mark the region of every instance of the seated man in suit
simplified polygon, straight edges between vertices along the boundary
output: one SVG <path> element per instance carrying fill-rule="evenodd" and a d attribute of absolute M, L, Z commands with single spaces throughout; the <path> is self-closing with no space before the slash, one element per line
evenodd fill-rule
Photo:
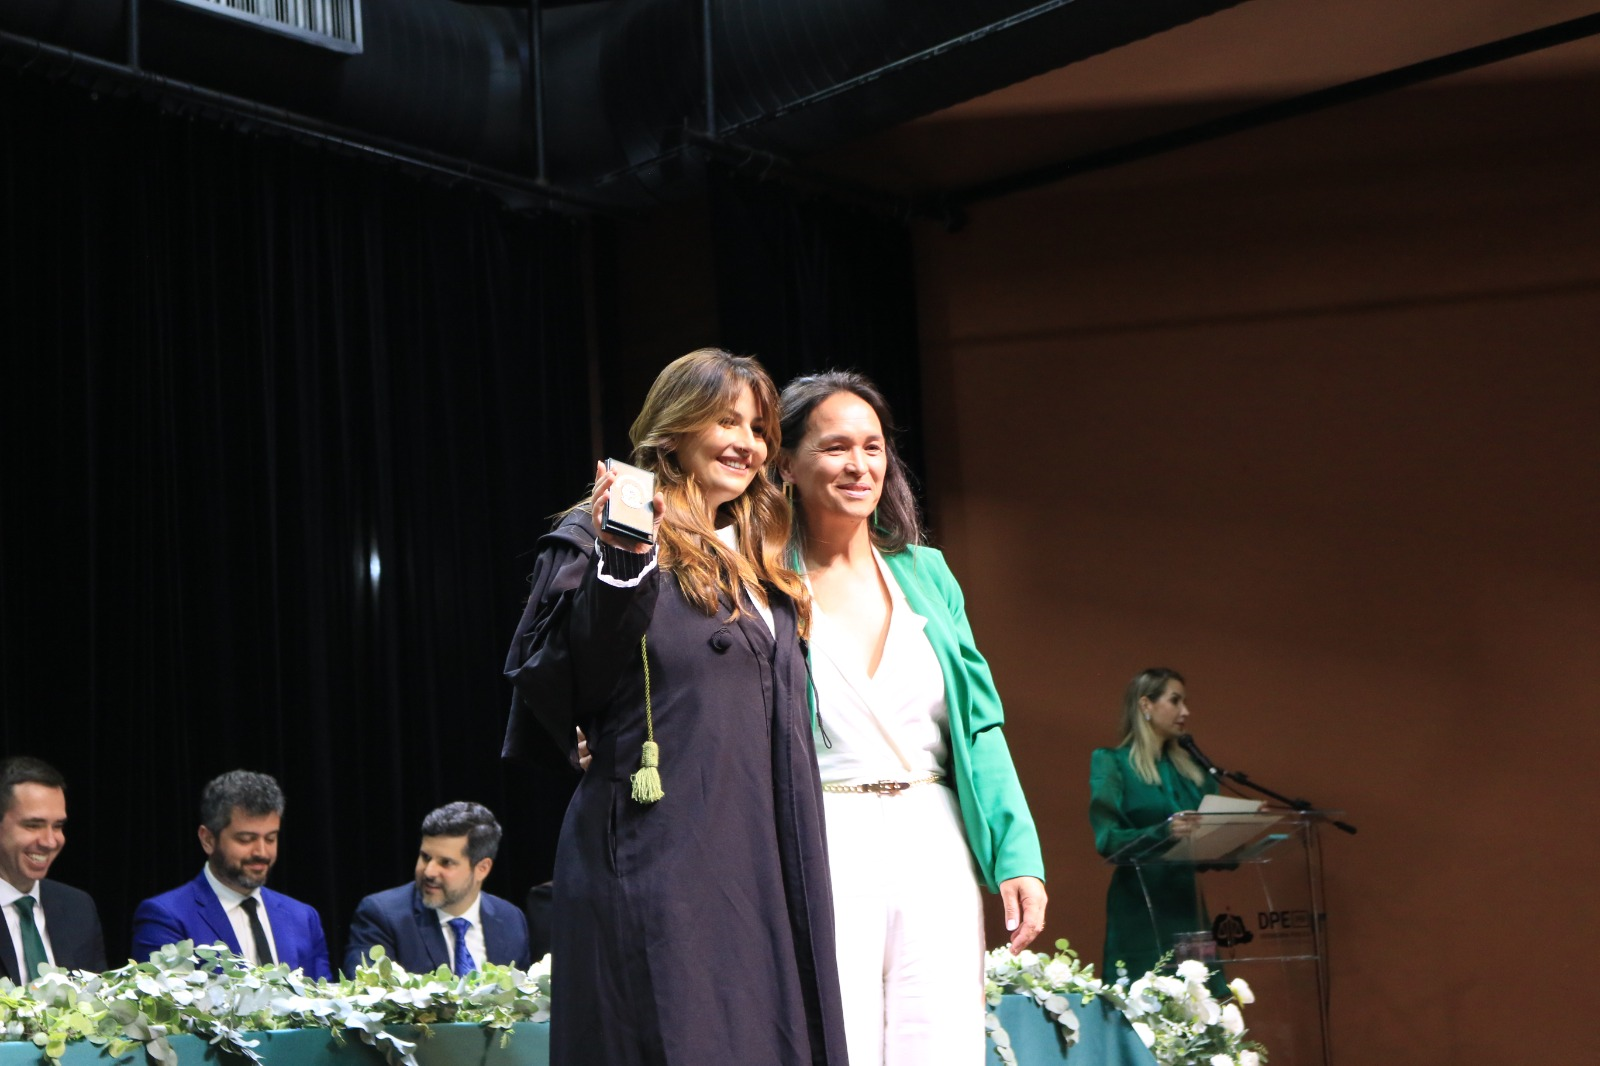
<path fill-rule="evenodd" d="M 198 837 L 208 859 L 199 876 L 187 884 L 140 903 L 133 918 L 133 957 L 142 962 L 161 947 L 187 939 L 200 946 L 221 942 L 254 965 L 287 964 L 313 978 L 331 977 L 327 946 L 319 916 L 313 907 L 263 887 L 277 855 L 284 796 L 273 776 L 238 769 L 215 778 L 203 790 Z"/>
<path fill-rule="evenodd" d="M 459 976 L 475 970 L 480 962 L 511 964 L 526 970 L 530 965 L 527 923 L 521 908 L 481 890 L 501 840 L 501 829 L 489 809 L 474 803 L 454 802 L 434 810 L 423 821 L 414 882 L 368 896 L 360 902 L 352 921 L 343 972 L 352 975 L 374 945 L 383 945 L 386 955 L 411 972 L 428 972 L 443 965 Z"/>
<path fill-rule="evenodd" d="M 41 760 L 19 755 L 0 764 L 0 909 L 4 910 L 7 935 L 0 938 L 0 972 L 20 986 L 37 977 L 39 964 L 46 963 L 73 970 L 103 971 L 107 967 L 101 925 L 93 899 L 81 890 L 46 879 L 47 872 L 64 845 L 66 821 L 65 780 L 57 770 Z"/>

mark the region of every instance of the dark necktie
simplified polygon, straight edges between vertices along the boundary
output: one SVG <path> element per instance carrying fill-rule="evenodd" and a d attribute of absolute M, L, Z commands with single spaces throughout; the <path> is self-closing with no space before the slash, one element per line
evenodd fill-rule
<path fill-rule="evenodd" d="M 466 918 L 456 917 L 448 922 L 454 933 L 454 975 L 468 975 L 476 969 L 476 964 L 467 945 L 467 932 L 471 924 Z"/>
<path fill-rule="evenodd" d="M 23 895 L 15 901 L 24 953 L 23 966 L 25 983 L 37 977 L 40 965 L 48 963 L 49 959 L 35 920 L 34 908 L 37 901 L 30 895 Z"/>
<path fill-rule="evenodd" d="M 275 962 L 266 932 L 258 914 L 259 900 L 253 896 L 248 896 L 240 904 L 247 914 L 256 954 L 256 965 L 261 966 L 270 966 Z"/>

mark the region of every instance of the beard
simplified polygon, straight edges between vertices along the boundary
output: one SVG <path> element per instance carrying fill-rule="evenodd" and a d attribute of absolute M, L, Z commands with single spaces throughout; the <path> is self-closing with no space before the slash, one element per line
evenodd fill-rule
<path fill-rule="evenodd" d="M 250 892 L 261 887 L 266 883 L 271 866 L 270 862 L 263 867 L 248 867 L 243 864 L 224 864 L 215 870 L 220 880 L 230 885 Z"/>
<path fill-rule="evenodd" d="M 473 887 L 470 881 L 458 890 L 452 892 L 444 883 L 429 882 L 426 878 L 418 877 L 415 884 L 429 906 L 437 908 L 447 908 L 453 906 L 467 898 Z M 437 902 L 430 902 L 429 891 L 439 894 Z"/>

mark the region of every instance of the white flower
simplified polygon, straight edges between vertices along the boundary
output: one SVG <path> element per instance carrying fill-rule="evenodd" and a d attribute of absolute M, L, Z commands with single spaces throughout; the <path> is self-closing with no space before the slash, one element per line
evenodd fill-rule
<path fill-rule="evenodd" d="M 1245 1050 L 1240 1052 L 1238 1059 L 1239 1066 L 1261 1066 L 1261 1062 L 1259 1054 L 1253 1050 Z"/>
<path fill-rule="evenodd" d="M 1131 1019 L 1141 1014 L 1157 1012 L 1160 1008 L 1159 1000 L 1153 992 L 1151 985 L 1154 975 L 1147 975 L 1134 982 L 1128 990 L 1125 1012 Z"/>
<path fill-rule="evenodd" d="M 1023 969 L 1028 969 L 1034 967 L 1039 959 L 1038 954 L 1030 950 L 1025 949 L 1016 956 L 1016 962 L 1019 967 Z"/>
<path fill-rule="evenodd" d="M 990 950 L 986 962 L 986 972 L 989 978 L 1003 984 L 1007 983 L 1012 975 L 1019 971 L 1020 967 L 1016 956 L 1011 955 L 1009 949 L 1002 947 Z"/>
<path fill-rule="evenodd" d="M 1209 1066 L 1236 1066 L 1235 1060 L 1229 1055 L 1220 1053 L 1212 1056 L 1209 1060 Z"/>
<path fill-rule="evenodd" d="M 1230 1003 L 1222 1007 L 1220 1021 L 1223 1028 L 1231 1035 L 1235 1037 L 1241 1036 L 1245 1029 L 1243 1017 L 1237 1005 Z"/>
<path fill-rule="evenodd" d="M 1177 978 L 1165 975 L 1156 975 L 1151 979 L 1150 983 L 1154 990 L 1169 998 L 1179 998 L 1184 996 L 1186 992 L 1185 984 Z"/>
<path fill-rule="evenodd" d="M 1179 977 L 1186 981 L 1203 983 L 1209 975 L 1209 971 L 1203 962 L 1195 959 L 1187 959 L 1177 966 L 1177 973 Z"/>
<path fill-rule="evenodd" d="M 1240 1003 L 1247 1005 L 1254 1003 L 1255 996 L 1249 984 L 1242 978 L 1236 978 L 1228 983 L 1229 989 Z"/>
<path fill-rule="evenodd" d="M 1152 1028 L 1146 1023 L 1136 1021 L 1131 1023 L 1132 1028 L 1146 1048 L 1152 1048 L 1155 1038 Z"/>
<path fill-rule="evenodd" d="M 1058 958 L 1051 961 L 1044 967 L 1043 974 L 1044 979 L 1054 987 L 1059 988 L 1070 983 L 1073 976 L 1073 970 L 1070 962 L 1065 959 Z"/>

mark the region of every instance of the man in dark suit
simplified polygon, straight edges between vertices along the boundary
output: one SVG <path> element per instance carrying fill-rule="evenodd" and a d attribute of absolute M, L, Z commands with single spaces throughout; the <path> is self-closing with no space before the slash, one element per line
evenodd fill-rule
<path fill-rule="evenodd" d="M 20 985 L 37 977 L 39 964 L 48 963 L 65 969 L 103 971 L 106 967 L 102 929 L 95 904 L 87 893 L 45 878 L 49 868 L 64 846 L 66 821 L 65 780 L 53 766 L 34 758 L 17 755 L 0 764 L 0 909 L 4 910 L 7 936 L 0 937 L 0 973 Z"/>
<path fill-rule="evenodd" d="M 187 884 L 142 902 L 134 913 L 133 956 L 141 961 L 160 948 L 187 939 L 199 946 L 221 942 L 256 966 L 282 962 L 312 978 L 331 977 L 327 946 L 319 916 L 313 907 L 263 887 L 277 856 L 284 797 L 274 777 L 238 769 L 212 780 L 203 791 L 198 837 L 208 859 L 199 876 Z"/>
<path fill-rule="evenodd" d="M 428 972 L 444 966 L 456 974 L 469 973 L 484 961 L 527 969 L 530 965 L 527 921 L 521 909 L 480 889 L 492 866 L 502 832 L 489 809 L 475 803 L 455 802 L 434 810 L 424 819 L 414 882 L 368 896 L 361 901 L 352 920 L 343 971 L 352 975 L 375 945 L 383 945 L 386 955 L 411 972 Z"/>

